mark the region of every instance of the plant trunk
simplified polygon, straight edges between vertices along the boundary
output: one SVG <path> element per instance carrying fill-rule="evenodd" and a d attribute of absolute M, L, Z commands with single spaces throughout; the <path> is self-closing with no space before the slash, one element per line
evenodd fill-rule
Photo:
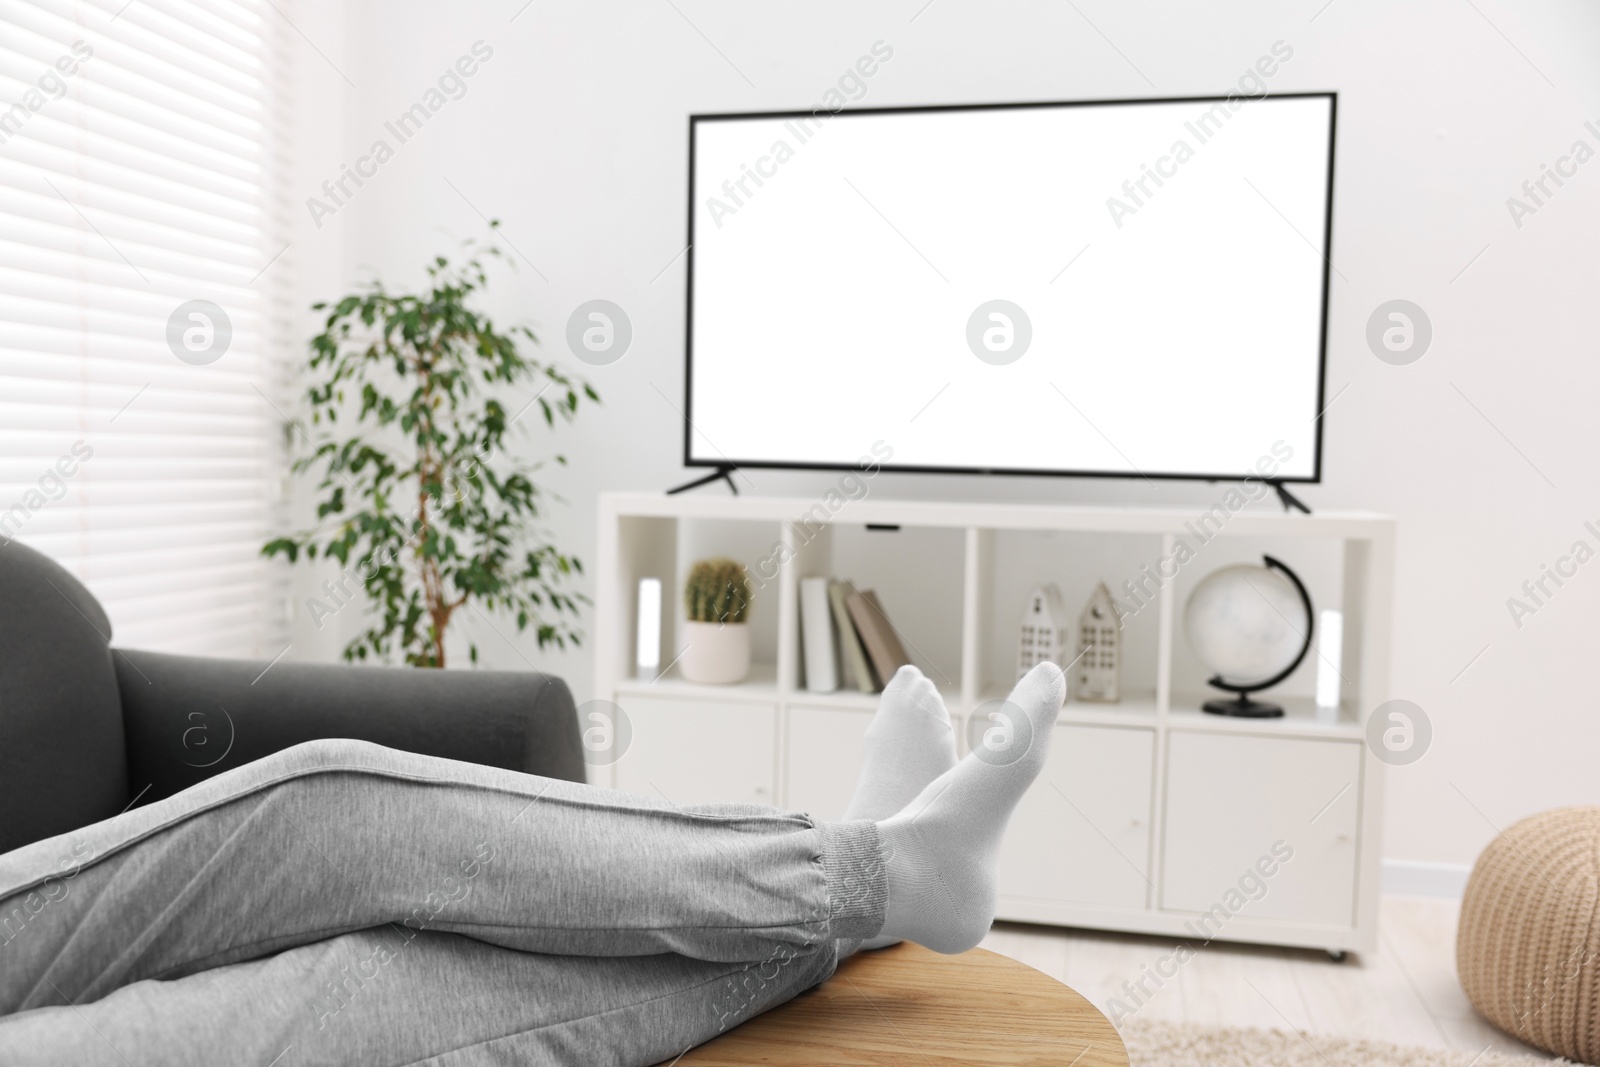
<path fill-rule="evenodd" d="M 432 667 L 443 670 L 445 666 L 444 641 L 452 610 L 447 603 L 437 564 L 425 555 L 430 525 L 428 506 L 428 483 L 439 474 L 441 464 L 430 448 L 424 447 L 419 464 L 419 491 L 418 510 L 420 534 L 417 550 L 426 606 L 432 629 Z M 419 357 L 418 370 L 423 382 L 424 411 L 429 415 L 425 429 L 431 430 L 432 394 L 433 381 L 427 362 Z"/>
<path fill-rule="evenodd" d="M 423 588 L 425 603 L 432 630 L 432 663 L 423 665 L 441 669 L 445 668 L 445 634 L 454 608 L 447 603 L 436 563 L 428 559 L 424 553 L 430 526 L 427 491 L 425 487 L 419 491 L 418 513 L 420 526 L 420 536 L 416 550 Z M 431 463 L 424 467 L 425 472 L 434 469 Z"/>

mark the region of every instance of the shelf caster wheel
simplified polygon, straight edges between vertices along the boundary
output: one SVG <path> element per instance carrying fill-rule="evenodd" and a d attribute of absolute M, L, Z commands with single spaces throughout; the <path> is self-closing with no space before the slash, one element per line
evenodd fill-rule
<path fill-rule="evenodd" d="M 1342 963 L 1346 958 L 1347 954 L 1345 950 L 1340 950 L 1328 949 L 1327 954 L 1328 958 L 1335 963 Z"/>

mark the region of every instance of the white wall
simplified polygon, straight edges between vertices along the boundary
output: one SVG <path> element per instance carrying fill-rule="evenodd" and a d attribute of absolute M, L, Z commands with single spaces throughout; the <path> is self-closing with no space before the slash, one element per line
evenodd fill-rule
<path fill-rule="evenodd" d="M 345 217 L 322 219 L 319 227 L 304 208 L 305 197 L 329 175 L 336 173 L 345 153 L 346 117 L 352 90 L 344 74 L 347 19 L 344 4 L 301 0 L 281 8 L 291 25 L 280 28 L 289 48 L 285 89 L 293 130 L 288 161 L 289 177 L 288 250 L 270 267 L 290 304 L 293 342 L 300 346 L 289 354 L 295 362 L 305 359 L 304 342 L 320 330 L 320 317 L 309 305 L 343 292 L 350 274 L 345 245 Z M 302 605 L 332 570 L 293 568 L 293 608 L 288 659 L 337 660 L 342 645 L 333 627 L 315 628 Z M 314 515 L 310 480 L 291 479 L 288 497 L 296 529 L 308 527 Z M 286 393 L 297 400 L 304 386 L 291 378 Z M 299 414 L 299 408 L 287 408 L 282 414 Z M 304 440 L 300 440 L 295 455 L 301 454 Z"/>
<path fill-rule="evenodd" d="M 1568 2 L 1303 0 L 1292 3 L 984 3 L 970 0 L 768 5 L 704 0 L 602 2 L 474 0 L 434 4 L 350 0 L 342 28 L 322 5 L 304 28 L 355 83 L 351 89 L 312 59 L 297 89 L 327 111 L 311 121 L 323 163 L 330 129 L 340 129 L 349 163 L 479 38 L 495 49 L 461 100 L 450 103 L 335 218 L 338 229 L 306 230 L 296 263 L 323 284 L 370 265 L 392 282 L 416 282 L 424 258 L 482 229 L 479 213 L 503 219 L 507 237 L 537 266 L 500 280 L 492 307 L 543 326 L 547 353 L 562 353 L 562 326 L 576 304 L 600 296 L 623 305 L 635 326 L 633 348 L 621 362 L 589 371 L 605 403 L 551 439 L 541 430 L 524 445 L 535 456 L 558 444 L 574 462 L 549 480 L 570 502 L 554 520 L 564 545 L 592 554 L 595 494 L 602 489 L 660 489 L 680 480 L 683 296 L 684 227 L 687 112 L 808 107 L 877 39 L 894 47 L 862 105 L 1200 94 L 1224 91 L 1280 38 L 1295 54 L 1270 83 L 1274 91 L 1338 89 L 1340 100 L 1330 344 L 1325 482 L 1302 493 L 1314 507 L 1386 510 L 1401 519 L 1394 695 L 1421 704 L 1435 725 L 1434 746 L 1418 764 L 1391 772 L 1386 856 L 1423 863 L 1469 863 L 1497 828 L 1551 805 L 1600 802 L 1593 666 L 1600 637 L 1600 562 L 1588 565 L 1518 630 L 1505 602 L 1580 537 L 1600 506 L 1589 428 L 1600 378 L 1590 311 L 1600 276 L 1600 161 L 1589 163 L 1518 229 L 1505 201 L 1580 137 L 1600 148 L 1583 121 L 1600 118 L 1600 8 Z M 1208 504 L 1216 491 L 1203 485 L 882 476 L 873 491 L 906 497 Z M 1363 340 L 1368 315 L 1393 297 L 1420 303 L 1436 330 L 1431 352 L 1411 367 L 1380 363 Z M 548 655 L 483 630 L 478 638 L 490 665 L 517 669 L 531 662 L 566 675 L 582 700 L 590 686 L 587 654 Z M 827 477 L 754 472 L 760 494 L 820 493 Z M 301 166 L 300 201 L 335 169 Z M 338 643 L 302 629 L 308 649 L 331 656 Z"/>

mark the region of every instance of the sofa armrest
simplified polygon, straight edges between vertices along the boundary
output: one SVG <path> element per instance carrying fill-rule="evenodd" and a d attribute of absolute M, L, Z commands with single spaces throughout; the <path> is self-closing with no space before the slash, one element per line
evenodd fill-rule
<path fill-rule="evenodd" d="M 147 788 L 140 803 L 168 796 L 213 775 L 302 742 L 333 737 L 364 740 L 399 749 L 573 781 L 585 781 L 582 740 L 571 694 L 561 678 L 532 672 L 457 671 L 280 663 L 182 656 L 121 649 L 115 659 L 122 704 L 131 794 Z"/>

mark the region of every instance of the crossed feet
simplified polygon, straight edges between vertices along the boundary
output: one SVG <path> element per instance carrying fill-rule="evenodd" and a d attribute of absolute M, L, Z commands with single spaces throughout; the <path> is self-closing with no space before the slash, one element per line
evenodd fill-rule
<path fill-rule="evenodd" d="M 889 683 L 866 734 L 862 770 L 844 819 L 874 821 L 878 826 L 887 865 L 888 898 L 886 919 L 880 935 L 863 946 L 877 949 L 906 939 L 943 953 L 959 953 L 975 946 L 987 934 L 996 910 L 996 869 L 1002 833 L 1018 801 L 1042 768 L 1065 693 L 1065 679 L 1059 667 L 1044 662 L 1020 680 L 974 750 L 958 763 L 951 719 L 934 685 L 913 666 L 902 667 Z"/>

